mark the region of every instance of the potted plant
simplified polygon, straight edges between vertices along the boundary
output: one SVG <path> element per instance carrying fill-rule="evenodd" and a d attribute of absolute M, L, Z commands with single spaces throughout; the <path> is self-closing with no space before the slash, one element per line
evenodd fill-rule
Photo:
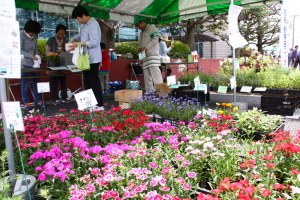
<path fill-rule="evenodd" d="M 59 66 L 59 64 L 60 58 L 58 53 L 54 53 L 46 55 L 46 58 L 48 67 L 54 67 Z"/>
<path fill-rule="evenodd" d="M 283 129 L 284 125 L 282 118 L 282 116 L 278 115 L 269 115 L 264 113 L 263 111 L 256 108 L 252 108 L 254 109 L 242 112 L 238 112 L 234 113 L 235 123 L 234 127 L 238 129 L 240 134 L 241 134 L 240 137 L 245 138 L 253 138 L 253 140 L 259 140 L 265 137 L 267 138 L 265 139 L 270 139 L 270 137 L 266 134 L 275 132 L 276 130 Z"/>

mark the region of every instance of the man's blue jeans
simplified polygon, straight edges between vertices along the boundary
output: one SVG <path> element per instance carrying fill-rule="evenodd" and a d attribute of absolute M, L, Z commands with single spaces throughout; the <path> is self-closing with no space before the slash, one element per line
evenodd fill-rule
<path fill-rule="evenodd" d="M 21 88 L 21 92 L 23 103 L 27 103 L 31 102 L 29 100 L 28 93 L 29 83 L 30 79 L 31 79 L 33 86 L 33 93 L 35 101 L 35 103 L 39 102 L 40 100 L 40 95 L 37 91 L 37 83 L 39 82 L 39 78 L 22 78 L 23 77 L 33 76 L 37 76 L 39 75 L 38 72 L 21 72 Z M 25 68 L 33 68 L 25 65 L 22 66 Z"/>

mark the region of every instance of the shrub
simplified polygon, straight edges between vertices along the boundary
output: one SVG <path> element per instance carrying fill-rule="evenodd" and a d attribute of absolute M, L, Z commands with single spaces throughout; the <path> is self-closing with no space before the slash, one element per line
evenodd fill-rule
<path fill-rule="evenodd" d="M 46 53 L 46 47 L 47 39 L 38 39 L 37 42 L 37 48 L 38 54 L 42 56 L 43 57 L 45 57 Z"/>
<path fill-rule="evenodd" d="M 174 48 L 167 54 L 171 57 L 169 58 L 176 59 L 186 59 L 186 53 L 187 55 L 190 51 L 190 48 L 185 44 L 179 41 L 174 41 Z M 168 46 L 167 44 L 168 48 L 171 44 L 171 41 L 168 41 Z"/>
<path fill-rule="evenodd" d="M 137 41 L 131 41 L 129 42 L 124 42 L 116 43 L 116 53 L 119 54 L 128 54 L 126 53 L 133 54 L 133 59 L 138 59 L 138 55 L 136 51 L 139 45 L 139 42 Z M 184 59 L 186 58 L 186 54 L 190 52 L 190 48 L 185 44 L 179 41 L 174 41 L 174 49 L 173 49 L 167 54 L 173 59 Z M 171 41 L 168 41 L 168 46 L 172 45 L 171 44 Z"/>
<path fill-rule="evenodd" d="M 138 55 L 136 51 L 139 45 L 138 41 L 132 41 L 128 42 L 124 42 L 116 43 L 116 53 L 119 54 L 128 54 L 126 53 L 132 54 L 134 59 L 138 59 Z"/>

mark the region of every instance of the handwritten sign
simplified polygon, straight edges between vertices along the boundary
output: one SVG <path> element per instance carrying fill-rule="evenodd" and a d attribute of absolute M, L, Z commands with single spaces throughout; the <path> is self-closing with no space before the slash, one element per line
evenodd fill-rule
<path fill-rule="evenodd" d="M 233 76 L 230 80 L 231 89 L 237 88 L 236 87 L 236 78 L 234 77 Z"/>
<path fill-rule="evenodd" d="M 194 90 L 198 90 L 198 88 L 200 85 L 200 79 L 198 75 L 195 79 L 194 77 L 194 83 L 195 85 Z"/>
<path fill-rule="evenodd" d="M 257 87 L 253 90 L 256 91 L 266 91 L 267 88 L 265 87 Z"/>
<path fill-rule="evenodd" d="M 39 82 L 38 84 L 37 82 L 37 87 L 38 93 L 41 93 L 50 92 L 49 82 Z"/>
<path fill-rule="evenodd" d="M 176 76 L 174 75 L 170 76 L 168 76 L 167 79 L 167 84 L 168 86 L 176 84 Z"/>
<path fill-rule="evenodd" d="M 216 92 L 221 93 L 227 93 L 227 88 L 229 87 L 225 86 L 219 86 L 218 89 L 218 91 Z"/>
<path fill-rule="evenodd" d="M 250 93 L 252 89 L 252 86 L 242 86 L 241 90 L 239 91 L 241 92 Z"/>
<path fill-rule="evenodd" d="M 75 99 L 77 103 L 78 107 L 79 110 L 83 110 L 87 108 L 91 107 L 97 104 L 98 103 L 92 90 L 93 89 L 89 89 L 78 93 L 74 94 Z"/>
<path fill-rule="evenodd" d="M 6 127 L 11 127 L 9 126 L 13 125 L 14 130 L 20 131 L 24 131 L 24 126 L 21 109 L 20 108 L 20 102 L 16 101 L 14 102 L 2 102 L 4 111 L 3 114 L 5 115 L 6 123 Z"/>

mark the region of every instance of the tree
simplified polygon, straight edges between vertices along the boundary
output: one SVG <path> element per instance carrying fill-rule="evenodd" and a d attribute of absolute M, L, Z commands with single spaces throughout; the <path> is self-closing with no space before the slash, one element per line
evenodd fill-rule
<path fill-rule="evenodd" d="M 168 32 L 172 33 L 172 35 L 176 34 L 181 38 L 180 41 L 188 45 L 192 52 L 194 49 L 195 39 L 194 35 L 196 31 L 203 33 L 210 30 L 212 28 L 209 26 L 204 25 L 207 24 L 215 24 L 213 25 L 217 27 L 221 27 L 223 26 L 226 14 L 222 13 L 223 14 L 205 16 L 194 19 L 182 20 L 178 22 L 175 22 L 161 25 L 162 31 L 163 32 Z"/>
<path fill-rule="evenodd" d="M 110 20 L 104 19 L 102 19 L 96 18 L 101 28 L 101 42 L 105 43 L 107 48 L 110 48 L 115 49 L 115 33 L 120 27 L 122 23 L 123 22 L 118 22 Z"/>
<path fill-rule="evenodd" d="M 243 10 L 240 15 L 238 19 L 239 29 L 242 36 L 246 39 L 249 44 L 255 44 L 257 47 L 259 52 L 263 53 L 263 48 L 269 46 L 276 44 L 279 40 L 279 35 L 280 29 L 279 25 L 280 21 L 280 11 L 279 7 L 276 3 L 275 5 L 271 5 L 263 7 L 251 9 L 252 10 Z M 227 33 L 228 25 L 228 21 L 226 18 L 225 22 L 225 26 L 221 27 L 214 26 L 214 24 L 210 25 L 210 29 L 217 35 L 219 36 L 221 40 L 228 42 L 229 38 Z"/>
<path fill-rule="evenodd" d="M 271 46 L 278 43 L 279 39 L 280 25 L 279 27 L 280 19 L 280 8 L 277 4 L 248 10 L 243 10 L 239 17 L 239 24 L 240 32 L 249 43 L 250 44 L 255 44 L 257 47 L 259 52 L 263 53 L 263 47 Z"/>

